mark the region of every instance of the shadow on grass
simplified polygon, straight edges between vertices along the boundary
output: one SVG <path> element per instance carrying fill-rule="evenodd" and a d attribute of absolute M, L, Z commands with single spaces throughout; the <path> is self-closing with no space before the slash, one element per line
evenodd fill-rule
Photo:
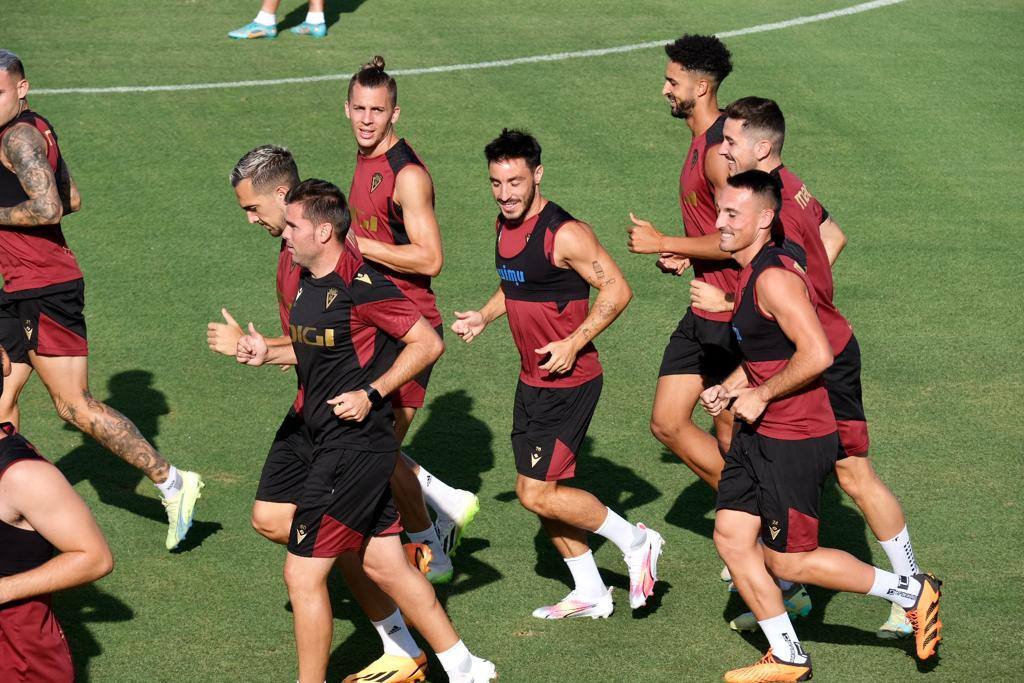
<path fill-rule="evenodd" d="M 350 14 L 356 12 L 360 6 L 366 0 L 326 0 L 324 7 L 325 22 L 328 28 L 332 27 L 339 21 L 342 14 Z M 302 3 L 290 11 L 278 24 L 278 31 L 281 32 L 304 22 L 308 8 L 306 3 Z M 353 70 L 358 65 L 352 65 Z"/>
<path fill-rule="evenodd" d="M 91 633 L 87 625 L 93 623 L 128 622 L 134 617 L 134 613 L 130 607 L 117 598 L 102 591 L 95 585 L 89 584 L 78 588 L 60 592 L 54 596 L 54 610 L 63 629 L 71 652 L 75 670 L 75 680 L 79 683 L 88 683 L 91 679 L 89 669 L 90 660 L 104 652 L 101 644 Z"/>

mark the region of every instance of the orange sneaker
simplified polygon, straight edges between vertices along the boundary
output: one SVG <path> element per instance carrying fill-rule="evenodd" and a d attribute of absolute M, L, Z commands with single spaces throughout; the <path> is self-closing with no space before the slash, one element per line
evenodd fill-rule
<path fill-rule="evenodd" d="M 943 625 L 939 618 L 939 602 L 941 595 L 940 589 L 942 582 L 930 574 L 922 573 L 914 576 L 921 584 L 921 591 L 913 608 L 906 610 L 906 615 L 913 628 L 916 644 L 916 655 L 921 660 L 925 660 L 934 655 L 941 640 L 940 632 Z"/>
<path fill-rule="evenodd" d="M 783 661 L 775 657 L 770 648 L 762 659 L 753 665 L 729 671 L 724 675 L 724 682 L 729 683 L 757 683 L 806 681 L 812 679 L 812 669 L 810 657 L 803 663 L 797 664 Z"/>
<path fill-rule="evenodd" d="M 424 574 L 428 573 L 430 563 L 433 558 L 432 550 L 427 545 L 418 543 L 407 543 L 403 545 L 407 558 L 411 565 Z"/>

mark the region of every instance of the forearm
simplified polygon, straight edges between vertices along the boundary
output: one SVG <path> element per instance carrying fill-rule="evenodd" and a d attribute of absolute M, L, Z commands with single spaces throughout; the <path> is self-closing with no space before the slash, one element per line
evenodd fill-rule
<path fill-rule="evenodd" d="M 426 342 L 422 341 L 407 343 L 403 348 L 390 368 L 378 378 L 372 381 L 371 385 L 383 396 L 387 396 L 417 376 L 431 364 L 437 360 L 443 351 L 443 344 L 438 336 L 435 341 Z"/>
<path fill-rule="evenodd" d="M 0 208 L 0 225 L 23 227 L 31 227 L 45 225 L 52 225 L 59 222 L 63 214 L 61 204 L 48 196 L 38 196 L 11 207 Z"/>
<path fill-rule="evenodd" d="M 805 386 L 820 376 L 823 371 L 831 364 L 831 358 L 826 359 L 820 354 L 802 351 L 798 348 L 786 366 L 778 373 L 770 378 L 756 389 L 761 398 L 767 402 L 792 394 Z"/>
<path fill-rule="evenodd" d="M 264 364 L 270 364 L 286 366 L 297 364 L 294 348 L 289 337 L 283 336 L 268 338 L 266 340 L 268 351 Z"/>
<path fill-rule="evenodd" d="M 745 388 L 750 384 L 742 365 L 739 365 L 727 378 L 723 380 L 721 384 L 728 390 L 737 390 Z"/>
<path fill-rule="evenodd" d="M 51 593 L 91 582 L 107 574 L 113 566 L 109 550 L 97 551 L 73 551 L 61 553 L 37 568 L 0 579 L 0 605 L 13 601 Z"/>
<path fill-rule="evenodd" d="M 616 279 L 613 283 L 605 285 L 599 292 L 586 318 L 570 337 L 576 342 L 577 351 L 582 348 L 607 328 L 621 313 L 631 300 L 632 296 L 632 290 L 624 279 Z"/>
<path fill-rule="evenodd" d="M 443 256 L 439 251 L 419 244 L 393 245 L 370 239 L 359 238 L 358 243 L 364 257 L 397 272 L 435 277 L 439 272 L 443 263 Z"/>
<path fill-rule="evenodd" d="M 720 260 L 726 260 L 731 258 L 731 254 L 720 249 L 720 238 L 716 233 L 699 237 L 677 236 L 663 235 L 662 240 L 662 252 L 672 253 L 689 259 Z"/>
<path fill-rule="evenodd" d="M 506 307 L 505 296 L 503 291 L 500 287 L 488 301 L 479 311 L 483 319 L 485 326 L 506 314 Z"/>

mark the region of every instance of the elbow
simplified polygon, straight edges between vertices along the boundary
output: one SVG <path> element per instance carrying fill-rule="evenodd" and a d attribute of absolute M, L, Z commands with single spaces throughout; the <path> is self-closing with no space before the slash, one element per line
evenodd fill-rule
<path fill-rule="evenodd" d="M 423 274 L 431 278 L 436 277 L 440 274 L 444 264 L 444 260 L 443 255 L 439 254 L 435 258 L 431 259 L 426 265 Z"/>
<path fill-rule="evenodd" d="M 69 204 L 69 208 L 71 213 L 80 211 L 81 207 L 81 200 L 80 196 L 76 193 L 71 196 Z"/>
<path fill-rule="evenodd" d="M 815 371 L 815 375 L 820 375 L 833 364 L 834 358 L 831 347 L 826 345 L 815 350 L 814 356 L 812 360 Z"/>
<path fill-rule="evenodd" d="M 105 542 L 102 547 L 96 550 L 92 555 L 87 582 L 92 582 L 100 579 L 108 575 L 113 571 L 114 565 L 113 557 L 108 545 Z"/>

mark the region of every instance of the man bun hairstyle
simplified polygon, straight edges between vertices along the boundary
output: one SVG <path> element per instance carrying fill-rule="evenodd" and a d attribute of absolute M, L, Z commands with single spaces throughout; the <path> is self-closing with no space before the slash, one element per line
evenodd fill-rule
<path fill-rule="evenodd" d="M 782 246 L 784 239 L 784 232 L 779 215 L 782 204 L 781 186 L 777 178 L 769 173 L 755 169 L 736 174 L 727 179 L 728 185 L 735 188 L 749 190 L 752 194 L 768 204 L 774 213 L 771 229 L 771 233 L 773 240 L 777 246 Z"/>
<path fill-rule="evenodd" d="M 9 73 L 17 80 L 21 80 L 25 78 L 24 66 L 20 58 L 12 51 L 4 49 L 0 49 L 0 70 Z"/>
<path fill-rule="evenodd" d="M 236 188 L 242 180 L 250 179 L 254 190 L 260 193 L 268 192 L 279 186 L 293 187 L 299 183 L 299 176 L 296 163 L 291 153 L 284 147 L 273 145 L 262 145 L 247 152 L 236 164 L 230 175 L 232 186 Z"/>
<path fill-rule="evenodd" d="M 678 64 L 688 71 L 695 71 L 709 76 L 713 82 L 713 90 L 717 91 L 718 87 L 732 71 L 731 53 L 716 35 L 705 35 L 687 34 L 673 42 L 665 45 L 665 51 L 670 60 Z"/>
<path fill-rule="evenodd" d="M 351 216 L 347 201 L 341 190 L 334 184 L 321 179 L 311 178 L 301 182 L 289 191 L 285 199 L 287 204 L 301 203 L 303 207 L 302 217 L 316 225 L 330 222 L 336 239 L 343 243 L 348 233 L 351 222 Z"/>
<path fill-rule="evenodd" d="M 370 88 L 387 87 L 392 108 L 397 106 L 398 91 L 396 80 L 385 71 L 385 58 L 376 54 L 368 63 L 363 64 L 357 72 L 351 77 L 348 88 L 347 96 L 350 100 L 354 87 L 357 83 L 363 87 Z"/>
<path fill-rule="evenodd" d="M 485 146 L 484 153 L 489 164 L 500 161 L 515 159 L 523 159 L 532 172 L 541 164 L 541 147 L 536 138 L 526 131 L 518 129 L 503 128 L 501 134 Z"/>
<path fill-rule="evenodd" d="M 784 144 L 786 126 L 783 114 L 778 104 L 773 100 L 765 98 L 752 96 L 739 99 L 727 106 L 725 112 L 727 117 L 741 121 L 743 129 L 748 129 L 755 134 L 771 140 L 775 153 L 780 155 Z"/>

